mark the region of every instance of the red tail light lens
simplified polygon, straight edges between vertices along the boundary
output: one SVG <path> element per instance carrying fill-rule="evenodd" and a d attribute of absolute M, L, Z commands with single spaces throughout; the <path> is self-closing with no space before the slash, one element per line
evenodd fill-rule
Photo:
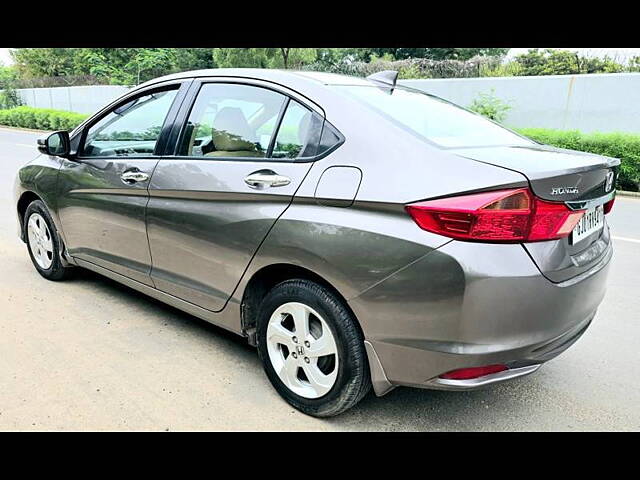
<path fill-rule="evenodd" d="M 603 207 L 603 211 L 605 215 L 609 213 L 612 209 L 615 199 L 615 197 L 609 201 L 605 203 Z"/>
<path fill-rule="evenodd" d="M 471 241 L 516 243 L 549 240 L 568 236 L 584 213 L 584 210 L 574 211 L 562 203 L 547 202 L 536 197 L 526 188 L 481 193 L 447 198 L 410 204 L 404 207 L 421 229 L 456 239 Z"/>
<path fill-rule="evenodd" d="M 464 368 L 448 372 L 439 376 L 441 379 L 462 380 L 472 379 L 507 370 L 507 366 L 502 364 L 495 364 L 497 365 L 492 365 L 480 367 Z"/>

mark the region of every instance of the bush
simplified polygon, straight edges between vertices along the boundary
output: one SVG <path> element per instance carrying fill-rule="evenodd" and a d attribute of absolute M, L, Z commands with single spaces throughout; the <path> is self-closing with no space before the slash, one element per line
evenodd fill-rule
<path fill-rule="evenodd" d="M 472 104 L 469 107 L 469 109 L 486 117 L 497 122 L 502 122 L 506 118 L 507 112 L 513 107 L 495 96 L 493 88 L 491 91 L 487 93 L 483 92 L 479 93 L 477 98 L 473 100 Z"/>
<path fill-rule="evenodd" d="M 302 66 L 302 70 L 321 71 L 363 77 L 385 70 L 395 70 L 399 72 L 399 78 L 403 79 L 414 78 L 458 78 L 479 77 L 484 70 L 497 68 L 501 61 L 499 57 L 487 57 L 477 56 L 467 60 L 436 60 L 424 58 L 412 58 L 401 60 L 391 60 L 387 57 L 374 57 L 370 62 L 354 61 L 344 58 L 332 63 L 316 62 Z"/>
<path fill-rule="evenodd" d="M 0 110 L 0 125 L 43 130 L 71 130 L 87 118 L 87 115 L 77 113 L 58 110 L 37 108 L 25 106 L 21 106 L 16 108 Z"/>
<path fill-rule="evenodd" d="M 515 130 L 521 134 L 539 142 L 557 147 L 599 154 L 620 159 L 621 163 L 617 186 L 620 190 L 640 191 L 640 135 L 616 132 L 612 133 L 582 133 L 576 130 L 568 131 L 539 128 L 519 128 Z"/>
<path fill-rule="evenodd" d="M 16 90 L 9 87 L 5 87 L 4 90 L 0 91 L 0 109 L 5 109 L 14 108 L 23 104 Z"/>

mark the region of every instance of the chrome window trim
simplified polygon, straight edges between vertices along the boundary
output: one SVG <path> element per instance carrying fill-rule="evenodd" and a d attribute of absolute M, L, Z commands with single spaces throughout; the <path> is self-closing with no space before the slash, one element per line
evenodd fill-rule
<path fill-rule="evenodd" d="M 170 159 L 209 161 L 258 161 L 274 163 L 307 163 L 314 162 L 323 158 L 330 154 L 342 145 L 345 141 L 344 135 L 334 126 L 328 120 L 322 107 L 303 95 L 289 88 L 274 82 L 245 77 L 194 77 L 190 89 L 194 89 L 189 97 L 184 99 L 187 103 L 179 107 L 184 118 L 180 118 L 180 112 L 174 120 L 175 128 L 179 128 L 174 146 L 174 154 L 164 154 L 163 159 L 172 158 Z M 176 154 L 184 135 L 184 131 L 191 111 L 197 100 L 203 85 L 213 83 L 234 84 L 267 89 L 282 95 L 286 98 L 285 104 L 288 108 L 289 102 L 293 100 L 322 118 L 321 136 L 327 122 L 336 131 L 339 141 L 333 146 L 323 153 L 308 157 L 286 158 L 260 157 L 213 157 L 180 155 Z M 280 113 L 278 119 L 278 127 L 274 132 L 274 141 L 278 134 L 281 121 L 287 109 L 285 107 Z"/>

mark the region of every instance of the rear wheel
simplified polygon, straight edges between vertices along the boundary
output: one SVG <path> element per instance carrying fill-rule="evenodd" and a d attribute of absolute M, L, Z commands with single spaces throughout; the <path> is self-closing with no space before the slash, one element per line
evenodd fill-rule
<path fill-rule="evenodd" d="M 43 202 L 39 200 L 35 200 L 27 207 L 24 218 L 25 237 L 27 241 L 27 246 L 32 262 L 39 273 L 45 278 L 52 280 L 61 280 L 68 277 L 72 270 L 72 267 L 65 267 L 62 263 L 60 256 L 60 250 L 61 242 L 52 219 Z"/>
<path fill-rule="evenodd" d="M 314 282 L 300 279 L 285 281 L 275 286 L 267 295 L 261 305 L 258 321 L 258 351 L 268 377 L 280 395 L 294 407 L 307 414 L 319 417 L 327 417 L 337 415 L 350 408 L 362 399 L 370 389 L 371 384 L 363 336 L 353 315 L 337 296 L 328 289 Z"/>

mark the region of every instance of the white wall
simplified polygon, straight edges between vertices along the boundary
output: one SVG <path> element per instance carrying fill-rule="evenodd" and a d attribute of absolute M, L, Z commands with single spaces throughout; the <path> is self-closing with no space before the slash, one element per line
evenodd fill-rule
<path fill-rule="evenodd" d="M 598 131 L 608 132 L 617 131 L 640 133 L 640 73 L 580 75 L 447 79 L 403 80 L 399 82 L 439 96 L 465 107 L 469 106 L 479 92 L 489 92 L 492 87 L 497 97 L 505 101 L 509 101 L 512 106 L 504 123 L 513 127 L 542 127 L 564 129 L 577 129 L 585 132 Z M 74 111 L 82 113 L 93 113 L 128 90 L 126 86 L 85 86 L 81 87 L 69 87 L 26 89 L 18 90 L 23 101 L 30 106 Z"/>
<path fill-rule="evenodd" d="M 49 108 L 76 112 L 81 113 L 90 114 L 95 112 L 127 91 L 131 87 L 121 86 L 106 86 L 99 85 L 95 86 L 81 86 L 65 87 L 43 88 L 19 89 L 17 91 L 24 104 L 34 107 L 43 108 Z"/>
<path fill-rule="evenodd" d="M 488 92 L 493 88 L 497 97 L 504 101 L 508 101 L 512 106 L 503 124 L 513 127 L 540 127 L 564 129 L 576 129 L 586 132 L 599 131 L 606 132 L 617 131 L 640 133 L 640 73 L 623 73 L 617 74 L 564 75 L 552 76 L 446 79 L 402 80 L 398 82 L 438 96 L 468 108 L 479 92 Z"/>

